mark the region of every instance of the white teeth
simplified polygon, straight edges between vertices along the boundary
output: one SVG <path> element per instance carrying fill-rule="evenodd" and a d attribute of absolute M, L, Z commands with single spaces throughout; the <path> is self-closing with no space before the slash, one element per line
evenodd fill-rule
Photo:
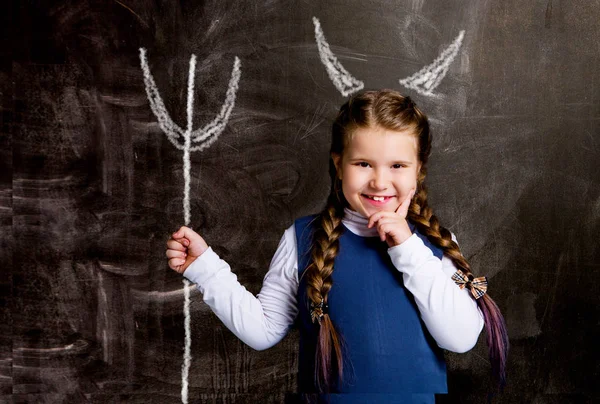
<path fill-rule="evenodd" d="M 379 196 L 376 196 L 364 195 L 370 199 L 378 201 L 383 201 L 387 198 L 382 196 L 381 197 Z"/>

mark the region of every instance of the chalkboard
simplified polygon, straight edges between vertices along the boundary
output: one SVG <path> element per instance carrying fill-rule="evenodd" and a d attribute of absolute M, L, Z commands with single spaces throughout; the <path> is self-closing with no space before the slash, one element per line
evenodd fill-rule
<path fill-rule="evenodd" d="M 431 205 L 444 226 L 453 231 L 475 274 L 489 277 L 490 293 L 505 314 L 511 343 L 507 389 L 495 402 L 577 403 L 598 400 L 598 347 L 600 231 L 600 6 L 597 2 L 529 1 L 250 1 L 60 1 L 14 2 L 3 14 L 0 161 L 0 244 L 2 305 L 0 311 L 0 394 L 15 402 L 181 402 L 184 326 L 182 277 L 167 267 L 164 242 L 184 221 L 184 200 L 189 200 L 189 222 L 230 265 L 244 286 L 256 295 L 284 229 L 296 218 L 322 209 L 328 193 L 328 154 L 331 122 L 346 96 L 362 88 L 393 88 L 411 96 L 430 118 L 434 139 L 427 180 Z M 195 288 L 191 293 L 191 359 L 187 389 L 190 402 L 279 402 L 296 388 L 298 336 L 294 329 L 277 347 L 257 352 L 242 343 L 214 316 Z M 489 390 L 487 350 L 483 333 L 477 346 L 466 354 L 447 354 L 449 394 L 437 402 L 481 403 Z M 195 131 L 187 162 L 181 141 L 187 130 Z M 192 55 L 195 62 L 192 93 L 188 93 Z M 167 112 L 173 124 L 157 119 L 157 111 Z M 151 74 L 156 93 L 147 94 Z"/>

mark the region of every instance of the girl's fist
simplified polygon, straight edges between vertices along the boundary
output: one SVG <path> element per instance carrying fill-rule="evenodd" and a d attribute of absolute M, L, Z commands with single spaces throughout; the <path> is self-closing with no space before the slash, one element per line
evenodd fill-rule
<path fill-rule="evenodd" d="M 167 242 L 167 246 L 166 255 L 169 260 L 168 264 L 170 268 L 181 274 L 186 270 L 193 261 L 208 249 L 208 245 L 202 237 L 191 229 L 183 225 L 179 230 L 172 234 L 171 238 Z"/>

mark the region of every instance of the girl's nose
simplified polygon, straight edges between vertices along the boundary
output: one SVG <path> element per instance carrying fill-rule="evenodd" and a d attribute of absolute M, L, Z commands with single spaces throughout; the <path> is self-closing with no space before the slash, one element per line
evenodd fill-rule
<path fill-rule="evenodd" d="M 372 178 L 370 182 L 370 186 L 374 189 L 379 190 L 383 190 L 387 189 L 389 183 L 389 179 L 387 173 L 382 170 L 374 170 L 374 173 Z"/>

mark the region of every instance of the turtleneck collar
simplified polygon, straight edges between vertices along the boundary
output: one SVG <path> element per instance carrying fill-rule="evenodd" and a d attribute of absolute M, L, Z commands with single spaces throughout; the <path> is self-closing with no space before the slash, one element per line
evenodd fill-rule
<path fill-rule="evenodd" d="M 350 210 L 347 206 L 344 209 L 344 216 L 342 222 L 349 230 L 358 235 L 364 237 L 371 237 L 378 236 L 378 233 L 376 227 L 368 228 L 368 218 L 355 211 Z"/>

